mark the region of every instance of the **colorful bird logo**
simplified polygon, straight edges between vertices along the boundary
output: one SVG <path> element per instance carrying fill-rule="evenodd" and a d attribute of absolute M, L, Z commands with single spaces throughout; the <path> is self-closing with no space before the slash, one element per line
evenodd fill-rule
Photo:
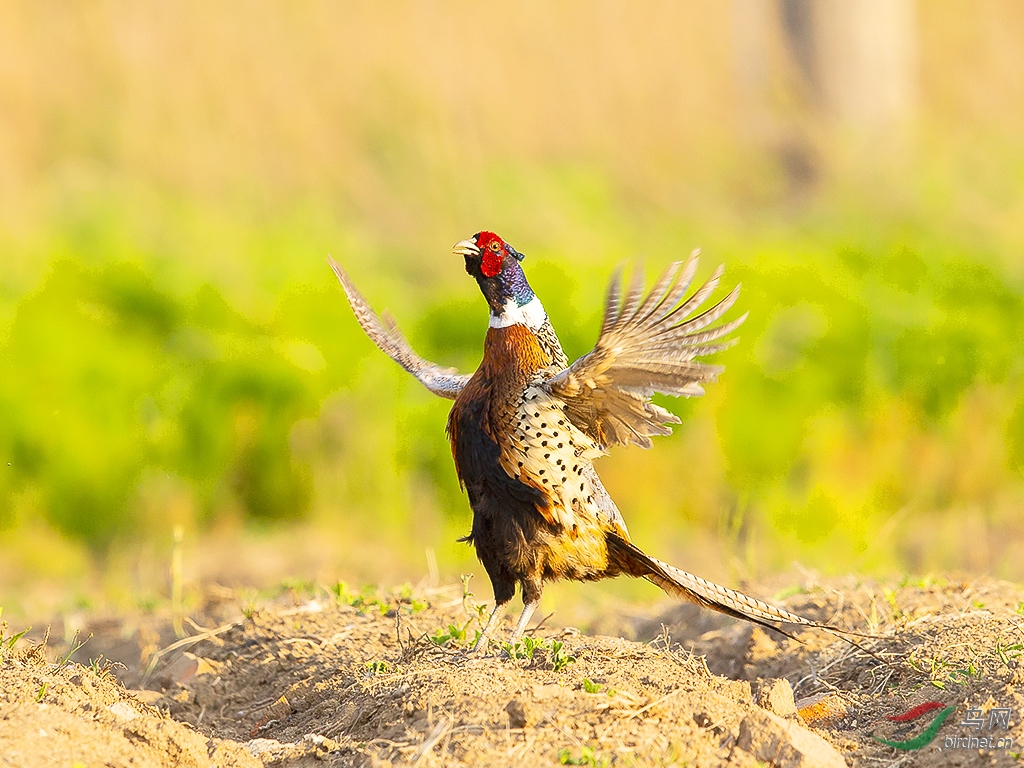
<path fill-rule="evenodd" d="M 955 709 L 955 706 L 945 706 L 942 702 L 934 701 L 929 701 L 914 707 L 901 714 L 890 716 L 886 719 L 893 722 L 902 723 L 914 721 L 935 710 L 941 710 L 922 732 L 910 739 L 899 741 L 891 741 L 876 736 L 872 736 L 876 741 L 893 748 L 905 751 L 911 751 L 920 749 L 933 741 L 942 725 Z"/>

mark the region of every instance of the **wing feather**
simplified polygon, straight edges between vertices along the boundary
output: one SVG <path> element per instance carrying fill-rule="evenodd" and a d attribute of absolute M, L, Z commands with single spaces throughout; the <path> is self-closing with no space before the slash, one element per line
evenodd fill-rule
<path fill-rule="evenodd" d="M 357 320 L 370 339 L 384 352 L 403 368 L 417 378 L 428 390 L 444 398 L 455 399 L 471 376 L 457 373 L 455 369 L 445 368 L 424 359 L 415 353 L 399 330 L 393 318 L 386 311 L 381 318 L 375 314 L 341 267 L 329 256 L 329 263 L 340 282 Z"/>
<path fill-rule="evenodd" d="M 715 380 L 723 368 L 696 360 L 731 347 L 737 340 L 725 338 L 745 321 L 746 315 L 715 325 L 735 303 L 740 291 L 739 285 L 720 300 L 698 313 L 721 282 L 724 269 L 720 266 L 705 283 L 684 300 L 696 274 L 699 252 L 695 250 L 684 263 L 671 263 L 645 296 L 641 271 L 636 269 L 624 294 L 621 268 L 610 281 L 601 331 L 595 349 L 543 383 L 544 390 L 565 402 L 570 420 L 603 449 L 614 444 L 633 444 L 649 448 L 652 435 L 670 434 L 669 424 L 679 423 L 677 416 L 649 401 L 654 392 L 683 397 L 703 394 L 703 383 Z"/>

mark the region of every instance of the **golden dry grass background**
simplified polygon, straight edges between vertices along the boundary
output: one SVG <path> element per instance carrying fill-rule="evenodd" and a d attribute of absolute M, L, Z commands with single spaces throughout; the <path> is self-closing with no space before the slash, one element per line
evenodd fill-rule
<path fill-rule="evenodd" d="M 0 598 L 39 580 L 87 594 L 97 578 L 113 592 L 161 592 L 173 524 L 185 525 L 189 569 L 194 578 L 280 576 L 393 580 L 420 575 L 430 547 L 446 574 L 474 567 L 471 554 L 452 540 L 468 530 L 468 506 L 456 485 L 443 433 L 446 405 L 423 394 L 360 336 L 325 265 L 328 251 L 345 265 L 376 308 L 389 307 L 423 353 L 469 370 L 478 359 L 484 309 L 449 245 L 481 228 L 495 229 L 528 255 L 528 273 L 574 354 L 593 343 L 607 275 L 622 259 L 644 257 L 651 271 L 696 246 L 746 284 L 741 304 L 753 313 L 722 381 L 702 400 L 677 405 L 685 424 L 652 451 L 617 452 L 600 467 L 640 543 L 711 577 L 733 579 L 803 563 L 815 569 L 893 572 L 962 568 L 1020 578 L 1024 401 L 1021 397 L 1024 263 L 1024 8 L 1015 2 L 916 3 L 906 47 L 912 90 L 900 117 L 871 124 L 839 117 L 799 72 L 778 25 L 764 27 L 750 49 L 751 19 L 772 18 L 770 3 L 721 3 L 299 3 L 13 2 L 0 5 L 0 301 L 0 515 L 4 552 Z"/>

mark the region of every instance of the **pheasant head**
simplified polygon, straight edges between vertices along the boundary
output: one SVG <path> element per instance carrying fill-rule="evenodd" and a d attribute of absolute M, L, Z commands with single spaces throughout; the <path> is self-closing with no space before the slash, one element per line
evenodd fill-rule
<path fill-rule="evenodd" d="M 490 327 L 505 327 L 515 324 L 523 324 L 535 328 L 543 324 L 547 315 L 528 282 L 520 264 L 525 257 L 493 232 L 484 231 L 476 234 L 470 239 L 460 241 L 453 247 L 453 252 L 464 257 L 466 271 L 477 280 L 483 294 L 489 305 L 491 314 Z"/>

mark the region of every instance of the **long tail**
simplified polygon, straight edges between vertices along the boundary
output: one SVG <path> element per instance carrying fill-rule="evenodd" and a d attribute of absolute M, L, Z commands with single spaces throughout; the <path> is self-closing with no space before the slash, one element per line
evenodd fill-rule
<path fill-rule="evenodd" d="M 651 557 L 629 542 L 610 533 L 608 541 L 611 558 L 622 566 L 624 572 L 649 580 L 668 594 L 733 617 L 751 622 L 771 629 L 792 638 L 788 633 L 778 627 L 778 623 L 792 624 L 825 631 L 880 660 L 878 656 L 850 639 L 846 635 L 873 637 L 868 634 L 844 630 L 807 619 L 791 612 L 706 580 Z"/>

